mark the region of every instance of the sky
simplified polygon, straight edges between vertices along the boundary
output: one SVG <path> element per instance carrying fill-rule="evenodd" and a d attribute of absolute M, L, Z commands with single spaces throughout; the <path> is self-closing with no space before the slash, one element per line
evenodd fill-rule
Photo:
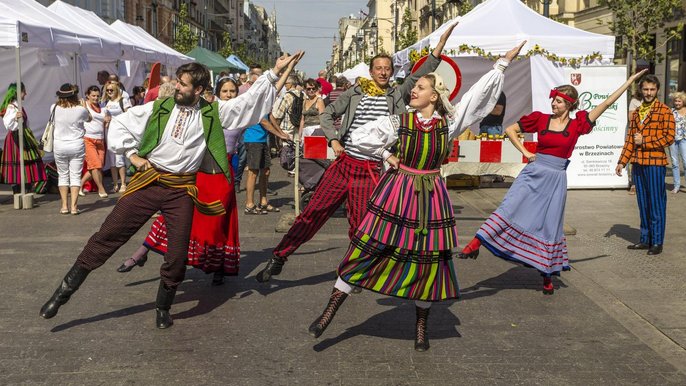
<path fill-rule="evenodd" d="M 330 60 L 334 35 L 338 34 L 338 20 L 351 14 L 359 17 L 360 10 L 367 12 L 367 6 L 368 0 L 253 0 L 253 3 L 265 7 L 270 14 L 276 8 L 277 22 L 277 29 L 279 33 L 282 49 L 286 52 L 292 53 L 301 50 L 305 50 L 306 54 L 300 62 L 297 68 L 305 72 L 307 77 L 316 77 L 319 70 L 325 69 L 326 61 Z"/>

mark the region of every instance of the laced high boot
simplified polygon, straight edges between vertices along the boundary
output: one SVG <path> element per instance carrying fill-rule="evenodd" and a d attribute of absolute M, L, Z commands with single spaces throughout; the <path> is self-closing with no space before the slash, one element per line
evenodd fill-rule
<path fill-rule="evenodd" d="M 309 326 L 309 332 L 313 337 L 318 338 L 326 329 L 334 317 L 338 309 L 348 296 L 349 295 L 344 292 L 334 288 L 329 301 L 321 316 Z"/>
<path fill-rule="evenodd" d="M 160 281 L 156 302 L 156 324 L 158 329 L 165 329 L 173 325 L 173 321 L 170 315 L 170 309 L 175 297 L 176 289 L 171 289 L 165 286 L 164 281 Z"/>
<path fill-rule="evenodd" d="M 268 262 L 265 268 L 256 275 L 256 280 L 259 282 L 266 282 L 270 280 L 272 276 L 276 276 L 280 274 L 282 270 L 283 265 L 285 264 L 285 260 L 277 257 L 271 257 Z"/>
<path fill-rule="evenodd" d="M 80 286 L 85 280 L 87 276 L 90 272 L 84 268 L 74 264 L 65 276 L 61 284 L 57 289 L 49 300 L 42 307 L 40 311 L 40 316 L 46 319 L 49 319 L 55 316 L 61 306 L 67 303 L 73 293 L 77 291 Z"/>
<path fill-rule="evenodd" d="M 416 333 L 414 349 L 421 352 L 428 350 L 430 346 L 429 341 L 427 334 L 427 325 L 430 308 L 422 308 L 416 305 Z"/>

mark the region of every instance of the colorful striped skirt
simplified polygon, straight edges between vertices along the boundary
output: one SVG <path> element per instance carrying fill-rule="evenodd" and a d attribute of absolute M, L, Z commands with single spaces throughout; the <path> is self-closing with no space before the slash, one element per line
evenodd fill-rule
<path fill-rule="evenodd" d="M 477 232 L 476 236 L 488 250 L 496 256 L 537 269 L 545 276 L 559 275 L 560 271 L 570 269 L 566 241 L 563 230 L 564 213 L 567 191 L 567 183 L 566 168 L 569 163 L 568 159 L 537 153 L 535 162 L 528 164 L 516 179 L 497 210 L 489 217 Z"/>
<path fill-rule="evenodd" d="M 19 148 L 19 140 L 18 131 L 9 131 L 5 139 L 2 155 L 0 159 L 0 182 L 7 184 L 21 184 L 20 162 L 21 158 Z M 34 183 L 47 180 L 45 169 L 37 142 L 30 128 L 24 126 L 24 146 L 23 151 L 24 167 L 26 178 L 25 183 Z"/>
<path fill-rule="evenodd" d="M 404 167 L 400 171 L 392 170 L 384 175 L 371 196 L 367 214 L 353 236 L 348 250 L 338 269 L 339 277 L 349 284 L 392 296 L 425 301 L 438 301 L 458 297 L 458 284 L 454 269 L 451 250 L 456 244 L 456 235 L 454 215 L 445 184 L 435 171 L 421 171 Z"/>

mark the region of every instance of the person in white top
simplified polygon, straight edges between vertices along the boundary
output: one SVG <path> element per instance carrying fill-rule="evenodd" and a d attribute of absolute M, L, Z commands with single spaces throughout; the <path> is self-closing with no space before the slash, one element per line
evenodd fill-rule
<path fill-rule="evenodd" d="M 112 117 L 118 116 L 132 107 L 129 98 L 124 96 L 118 82 L 114 81 L 110 81 L 105 84 L 105 94 L 102 98 L 102 107 L 107 110 Z M 126 161 L 124 155 L 115 153 L 108 151 L 106 162 L 104 169 L 106 170 L 109 166 L 113 183 L 112 193 L 123 192 L 126 190 L 126 171 L 125 173 Z M 121 181 L 121 186 L 118 185 Z"/>
<path fill-rule="evenodd" d="M 93 85 L 86 90 L 84 104 L 93 119 L 85 124 L 85 128 L 86 132 L 84 137 L 85 151 L 85 159 L 87 171 L 83 176 L 81 180 L 81 188 L 79 195 L 84 196 L 83 186 L 88 181 L 92 179 L 98 188 L 98 193 L 101 198 L 109 197 L 103 183 L 103 178 L 102 169 L 104 165 L 106 153 L 104 135 L 111 118 L 109 111 L 100 105 L 100 87 Z"/>
<path fill-rule="evenodd" d="M 59 180 L 58 184 L 61 200 L 60 214 L 71 214 L 75 215 L 80 213 L 77 207 L 78 195 L 85 152 L 84 138 L 85 132 L 84 123 L 91 120 L 88 110 L 79 103 L 76 87 L 65 82 L 56 93 L 58 99 L 57 103 L 50 108 L 54 113 L 54 156 Z M 68 196 L 71 192 L 70 209 L 68 207 Z"/>
<path fill-rule="evenodd" d="M 302 56 L 302 52 L 292 56 L 285 55 L 277 60 L 272 70 L 261 76 L 245 94 L 227 101 L 220 100 L 210 104 L 200 97 L 210 86 L 210 72 L 203 64 L 191 63 L 180 66 L 176 72 L 178 82 L 175 96 L 134 107 L 111 120 L 108 137 L 108 149 L 127 156 L 138 171 L 133 177 L 128 188 L 98 231 L 91 237 L 56 291 L 40 310 L 40 316 L 46 319 L 52 318 L 80 286 L 91 271 L 101 266 L 149 220 L 160 209 L 164 214 L 167 225 L 167 252 L 160 270 L 161 278 L 156 301 L 156 326 L 162 330 L 174 324 L 169 313 L 178 285 L 184 280 L 194 206 L 202 213 L 212 216 L 225 214 L 225 209 L 219 201 L 207 203 L 198 200 L 194 174 L 200 170 L 209 173 L 223 173 L 231 183 L 223 130 L 234 130 L 254 124 L 269 111 L 273 103 L 279 74 Z"/>

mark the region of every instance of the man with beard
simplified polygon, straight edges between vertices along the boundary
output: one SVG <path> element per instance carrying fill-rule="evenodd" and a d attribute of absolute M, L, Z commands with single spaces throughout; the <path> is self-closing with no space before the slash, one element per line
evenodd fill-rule
<path fill-rule="evenodd" d="M 667 159 L 664 149 L 674 142 L 675 132 L 675 123 L 674 116 L 670 108 L 656 99 L 661 84 L 655 75 L 647 74 L 639 82 L 639 87 L 642 98 L 642 103 L 632 114 L 629 128 L 621 155 L 616 168 L 616 175 L 621 176 L 624 168 L 631 163 L 640 216 L 640 242 L 626 247 L 631 250 L 648 250 L 647 255 L 656 255 L 662 252 L 666 220 L 666 195 L 665 178 Z"/>
<path fill-rule="evenodd" d="M 117 153 L 126 155 L 138 170 L 125 193 L 115 206 L 99 230 L 92 236 L 52 297 L 41 309 L 40 314 L 45 319 L 54 317 L 60 308 L 81 285 L 89 273 L 102 265 L 159 210 L 166 217 L 168 249 L 160 270 L 161 279 L 156 302 L 156 323 L 158 328 L 167 328 L 173 324 L 169 311 L 179 284 L 183 281 L 194 206 L 205 215 L 223 215 L 226 211 L 219 200 L 207 204 L 199 199 L 194 176 L 199 169 L 211 174 L 222 173 L 231 181 L 223 130 L 235 130 L 258 122 L 271 108 L 278 88 L 282 86 L 287 75 L 303 54 L 292 55 L 278 58 L 273 69 L 258 79 L 244 95 L 230 100 L 207 103 L 201 96 L 210 86 L 210 73 L 206 67 L 195 62 L 180 66 L 176 72 L 178 81 L 174 97 L 157 100 L 153 103 L 133 107 L 110 122 L 108 140 L 109 148 Z"/>

